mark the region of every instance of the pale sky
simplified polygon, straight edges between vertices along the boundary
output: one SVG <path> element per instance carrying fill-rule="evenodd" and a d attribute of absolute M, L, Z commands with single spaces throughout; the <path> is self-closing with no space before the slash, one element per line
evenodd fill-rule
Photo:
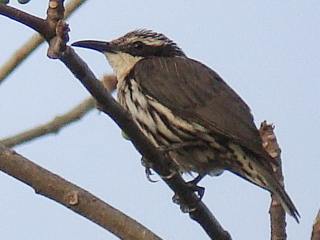
<path fill-rule="evenodd" d="M 69 21 L 71 42 L 84 39 L 110 40 L 136 28 L 148 28 L 165 34 L 176 42 L 190 58 L 199 60 L 219 73 L 229 85 L 233 87 L 250 106 L 258 124 L 265 119 L 275 124 L 277 136 L 281 147 L 286 188 L 301 214 L 301 223 L 297 224 L 291 216 L 287 218 L 288 226 L 287 231 L 289 240 L 309 239 L 314 218 L 320 206 L 319 170 L 320 100 L 320 46 L 320 2 L 315 0 L 254 1 L 250 0 L 235 1 L 193 1 L 189 0 L 137 1 L 122 0 L 112 1 L 91 1 L 86 3 Z M 173 194 L 163 182 L 151 183 L 146 179 L 139 155 L 130 142 L 123 139 L 120 131 L 110 118 L 94 110 L 79 122 L 64 129 L 56 135 L 47 136 L 16 148 L 18 152 L 51 171 L 84 188 L 137 220 L 165 239 L 208 239 L 203 230 L 185 214 L 170 200 Z M 60 62 L 47 59 L 46 54 L 47 45 L 43 45 L 0 86 L 0 138 L 43 123 L 72 108 L 89 94 Z M 0 172 L 0 238 L 13 240 L 58 239 L 118 239 L 110 233 L 57 203 L 35 194 L 33 190 L 22 183 Z M 271 196 L 267 192 L 229 173 L 225 173 L 219 177 L 207 177 L 199 184 L 206 188 L 204 201 L 221 223 L 235 239 L 270 239 L 268 210 Z M 0 65 L 4 62 L 14 51 L 32 35 L 34 31 L 0 16 L 1 41 L 0 50 Z M 98 76 L 112 72 L 102 54 L 91 51 L 75 49 Z M 17 6 L 39 16 L 45 16 L 47 1 L 32 0 L 29 4 Z"/>

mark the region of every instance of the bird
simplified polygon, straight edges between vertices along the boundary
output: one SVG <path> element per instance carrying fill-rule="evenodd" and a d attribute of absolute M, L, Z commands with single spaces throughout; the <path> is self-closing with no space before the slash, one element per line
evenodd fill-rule
<path fill-rule="evenodd" d="M 263 147 L 260 135 L 249 107 L 241 97 L 212 69 L 200 62 L 188 57 L 178 45 L 164 34 L 145 29 L 136 29 L 112 41 L 86 40 L 74 42 L 72 46 L 95 50 L 105 55 L 117 78 L 117 97 L 120 105 L 128 111 L 139 128 L 152 145 L 165 152 L 170 159 L 170 170 L 181 173 L 198 173 L 193 183 L 197 184 L 205 175 L 220 175 L 225 169 L 268 191 L 276 196 L 285 211 L 299 222 L 299 213 L 283 186 L 276 178 L 273 169 L 276 163 Z"/>

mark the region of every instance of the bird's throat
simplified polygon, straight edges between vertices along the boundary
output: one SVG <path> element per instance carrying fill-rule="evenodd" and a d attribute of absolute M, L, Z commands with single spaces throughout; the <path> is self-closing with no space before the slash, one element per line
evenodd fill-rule
<path fill-rule="evenodd" d="M 131 70 L 137 62 L 143 58 L 143 57 L 132 56 L 132 55 L 126 53 L 118 52 L 116 53 L 105 53 L 105 55 L 115 74 L 119 83 L 123 81 L 123 80 Z"/>

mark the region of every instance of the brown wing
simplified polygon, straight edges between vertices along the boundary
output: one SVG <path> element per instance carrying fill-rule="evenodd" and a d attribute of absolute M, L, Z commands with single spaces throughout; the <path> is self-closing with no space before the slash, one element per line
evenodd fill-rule
<path fill-rule="evenodd" d="M 194 60 L 185 58 L 177 57 L 169 58 L 154 57 L 147 58 L 138 62 L 131 73 L 139 84 L 146 95 L 148 95 L 157 100 L 162 104 L 172 110 L 172 112 L 183 119 L 192 121 L 201 125 L 213 133 L 220 134 L 261 156 L 265 156 L 258 130 L 255 125 L 249 108 L 246 104 L 222 79 L 218 74 L 206 66 Z"/>

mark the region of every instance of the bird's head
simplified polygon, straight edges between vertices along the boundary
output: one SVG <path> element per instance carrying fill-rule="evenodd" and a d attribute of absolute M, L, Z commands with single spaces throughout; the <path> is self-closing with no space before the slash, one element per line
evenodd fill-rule
<path fill-rule="evenodd" d="M 149 30 L 141 29 L 143 30 L 136 30 L 128 33 L 121 37 L 109 42 L 92 40 L 79 41 L 72 44 L 72 46 L 92 49 L 101 52 L 106 56 L 110 64 L 117 76 L 118 80 L 122 80 L 137 62 L 142 59 L 148 57 L 185 57 L 185 55 L 181 49 L 171 40 L 161 33 L 157 33 Z"/>

